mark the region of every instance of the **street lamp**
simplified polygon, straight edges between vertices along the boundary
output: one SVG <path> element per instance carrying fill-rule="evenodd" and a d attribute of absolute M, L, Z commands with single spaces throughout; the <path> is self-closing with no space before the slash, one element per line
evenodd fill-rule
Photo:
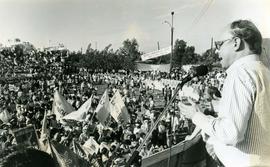
<path fill-rule="evenodd" d="M 172 64 L 173 50 L 173 29 L 174 31 L 173 22 L 173 18 L 174 12 L 172 11 L 171 13 L 172 19 L 170 24 L 168 21 L 164 21 L 164 23 L 166 23 L 170 26 L 171 30 L 171 49 L 170 64 L 170 71 L 172 68 Z"/>

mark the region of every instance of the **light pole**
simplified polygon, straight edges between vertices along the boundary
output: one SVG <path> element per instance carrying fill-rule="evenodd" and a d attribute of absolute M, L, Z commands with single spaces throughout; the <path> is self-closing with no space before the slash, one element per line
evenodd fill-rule
<path fill-rule="evenodd" d="M 172 11 L 171 13 L 172 19 L 170 24 L 168 21 L 164 21 L 164 23 L 166 23 L 170 26 L 171 30 L 171 48 L 170 63 L 170 72 L 172 69 L 172 65 L 173 49 L 173 29 L 174 31 L 173 22 L 173 18 L 174 12 Z M 172 133 L 172 126 L 170 131 L 168 131 L 169 146 L 170 148 L 170 157 L 169 155 L 167 166 L 170 167 L 171 155 L 171 148 L 173 143 L 172 142 L 172 136 L 173 138 Z"/>
<path fill-rule="evenodd" d="M 172 68 L 172 64 L 173 50 L 173 33 L 174 29 L 173 24 L 173 17 L 174 13 L 172 10 L 171 14 L 172 18 L 170 19 L 172 19 L 170 24 L 168 21 L 164 21 L 164 23 L 166 23 L 170 26 L 171 30 L 171 49 L 170 64 L 170 71 Z"/>

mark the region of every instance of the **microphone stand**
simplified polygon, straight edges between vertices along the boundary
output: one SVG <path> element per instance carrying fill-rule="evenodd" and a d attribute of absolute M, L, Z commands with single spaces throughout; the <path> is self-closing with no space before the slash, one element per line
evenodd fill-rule
<path fill-rule="evenodd" d="M 139 146 L 132 154 L 132 155 L 126 164 L 125 167 L 129 167 L 135 159 L 136 158 L 138 157 L 139 153 L 144 146 L 144 145 L 152 134 L 153 130 L 155 129 L 157 125 L 160 121 L 163 116 L 164 116 L 166 112 L 169 108 L 172 103 L 176 97 L 178 92 L 179 92 L 180 88 L 181 90 L 183 86 L 186 82 L 182 82 L 178 84 L 172 97 L 161 113 L 158 117 L 154 124 L 150 129 L 148 133 L 146 135 L 143 141 Z M 191 77 L 187 79 L 190 80 L 193 78 Z"/>
<path fill-rule="evenodd" d="M 170 122 L 172 120 L 170 127 L 170 131 L 168 135 L 169 139 L 169 150 L 170 152 L 168 161 L 168 165 L 166 166 L 170 167 L 171 157 L 171 150 L 173 143 L 173 138 L 175 134 L 175 132 L 173 132 L 174 121 L 175 113 L 176 112 L 172 112 L 174 113 L 172 119 L 170 117 Z"/>

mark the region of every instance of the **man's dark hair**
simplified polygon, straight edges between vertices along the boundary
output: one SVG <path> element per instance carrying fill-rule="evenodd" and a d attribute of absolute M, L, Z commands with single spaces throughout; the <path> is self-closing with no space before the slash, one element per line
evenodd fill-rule
<path fill-rule="evenodd" d="M 3 167 L 55 167 L 56 165 L 54 160 L 50 155 L 45 152 L 32 148 L 27 148 L 23 146 L 13 146 L 15 147 L 11 147 L 0 152 L 0 166 Z"/>
<path fill-rule="evenodd" d="M 255 25 L 255 24 L 248 20 L 238 20 L 231 23 L 230 27 L 234 36 L 238 37 L 243 40 L 249 45 L 249 49 L 255 54 L 259 54 L 260 55 L 262 51 L 262 37 L 260 32 L 256 26 Z"/>

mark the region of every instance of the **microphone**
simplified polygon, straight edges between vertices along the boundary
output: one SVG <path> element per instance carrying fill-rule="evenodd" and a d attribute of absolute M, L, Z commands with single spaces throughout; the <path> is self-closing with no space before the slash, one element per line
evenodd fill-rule
<path fill-rule="evenodd" d="M 208 72 L 208 67 L 204 65 L 199 65 L 201 66 L 194 67 L 193 72 L 189 75 L 182 79 L 182 82 L 180 84 L 181 88 L 182 88 L 184 84 L 185 84 L 194 78 L 199 76 L 203 76 L 207 74 Z"/>
<path fill-rule="evenodd" d="M 195 70 L 195 76 L 203 76 L 207 74 L 208 72 L 208 67 L 205 65 L 201 65 L 197 67 L 196 66 L 194 72 Z"/>

